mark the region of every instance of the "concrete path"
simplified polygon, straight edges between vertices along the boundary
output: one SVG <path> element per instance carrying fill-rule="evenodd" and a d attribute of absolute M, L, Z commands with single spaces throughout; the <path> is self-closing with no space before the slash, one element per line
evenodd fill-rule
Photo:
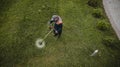
<path fill-rule="evenodd" d="M 112 25 L 112 26 L 116 33 L 120 41 L 120 0 L 103 0 L 103 3 L 105 11 Z"/>

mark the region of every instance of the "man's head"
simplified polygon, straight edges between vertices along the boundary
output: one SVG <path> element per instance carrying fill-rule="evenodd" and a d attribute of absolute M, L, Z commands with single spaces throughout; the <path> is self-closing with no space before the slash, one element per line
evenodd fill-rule
<path fill-rule="evenodd" d="M 60 19 L 59 18 L 58 16 L 54 18 L 55 23 L 56 22 Z"/>

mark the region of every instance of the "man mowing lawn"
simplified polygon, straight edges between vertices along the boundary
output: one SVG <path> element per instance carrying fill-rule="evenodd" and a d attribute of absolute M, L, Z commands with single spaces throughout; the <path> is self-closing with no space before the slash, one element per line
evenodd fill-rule
<path fill-rule="evenodd" d="M 59 38 L 61 36 L 62 32 L 62 27 L 63 25 L 61 17 L 57 15 L 53 15 L 50 21 L 49 22 L 49 28 L 52 29 L 53 29 L 54 35 L 55 36 L 57 36 Z M 54 26 L 54 27 L 53 28 L 53 26 Z"/>

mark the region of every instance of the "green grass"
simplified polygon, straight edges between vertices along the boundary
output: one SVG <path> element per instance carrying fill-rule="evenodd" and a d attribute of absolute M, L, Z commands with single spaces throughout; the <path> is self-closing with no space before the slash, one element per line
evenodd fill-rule
<path fill-rule="evenodd" d="M 3 67 L 115 67 L 120 67 L 117 65 L 120 65 L 119 48 L 118 49 L 114 49 L 107 47 L 103 44 L 102 43 L 102 39 L 103 37 L 108 35 L 112 37 L 116 37 L 112 29 L 108 32 L 104 33 L 99 30 L 96 27 L 96 23 L 101 19 L 97 19 L 92 16 L 93 10 L 94 8 L 91 7 L 87 5 L 87 0 L 15 0 L 17 1 L 11 0 L 13 1 L 5 1 L 10 4 L 1 5 L 3 9 L 0 13 L 0 66 Z M 58 40 L 56 41 L 52 34 L 50 34 L 46 40 L 47 43 L 45 48 L 41 49 L 39 49 L 35 46 L 35 42 L 37 38 L 41 38 L 44 36 L 48 29 L 47 28 L 47 23 L 50 19 L 53 14 L 57 14 L 61 16 L 63 20 L 64 24 L 62 37 Z M 90 55 L 95 49 L 99 49 L 99 53 L 94 57 L 90 57 Z M 2 0 L 1 0 L 1 1 L 5 2 Z"/>

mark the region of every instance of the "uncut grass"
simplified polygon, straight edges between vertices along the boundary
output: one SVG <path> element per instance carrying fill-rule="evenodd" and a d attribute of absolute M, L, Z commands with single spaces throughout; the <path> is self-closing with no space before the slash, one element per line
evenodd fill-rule
<path fill-rule="evenodd" d="M 8 16 L 3 20 L 5 21 L 2 25 L 0 29 L 0 54 L 1 52 L 0 58 L 1 56 L 0 62 L 1 60 L 0 65 L 4 67 L 14 67 L 12 66 L 19 67 L 69 67 L 97 67 L 105 67 L 109 65 L 111 65 L 112 61 L 116 61 L 111 54 L 111 53 L 116 52 L 108 48 L 101 43 L 101 40 L 104 34 L 100 31 L 96 29 L 96 25 L 97 19 L 91 16 L 93 8 L 90 7 L 86 4 L 88 0 L 70 0 L 66 1 L 62 0 L 55 1 L 57 0 L 48 0 L 50 1 L 44 0 L 26 0 L 24 1 L 17 1 L 14 5 L 10 6 L 8 10 L 5 11 L 3 15 L 5 14 Z M 44 49 L 40 49 L 36 48 L 35 44 L 35 40 L 38 38 L 43 38 L 48 29 L 46 28 L 47 26 L 47 22 L 54 13 L 58 14 L 62 17 L 64 24 L 62 37 L 58 40 L 54 38 L 52 32 L 45 41 L 47 43 L 45 48 Z M 93 57 L 88 56 L 96 49 L 100 49 L 98 50 L 100 51 L 97 56 Z"/>

